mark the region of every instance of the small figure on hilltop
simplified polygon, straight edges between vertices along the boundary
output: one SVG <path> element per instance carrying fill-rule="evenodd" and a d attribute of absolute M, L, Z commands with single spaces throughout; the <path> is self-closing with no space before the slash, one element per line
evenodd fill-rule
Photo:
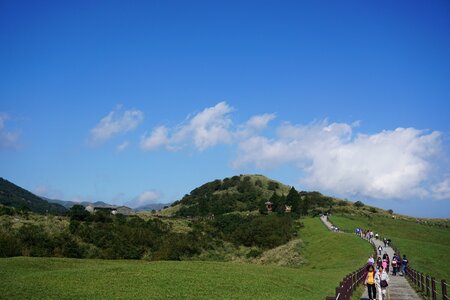
<path fill-rule="evenodd" d="M 385 238 L 383 240 L 384 246 L 386 249 L 387 243 L 387 239 Z"/>
<path fill-rule="evenodd" d="M 379 255 L 381 255 L 382 250 L 382 246 L 380 244 L 378 248 Z"/>
<path fill-rule="evenodd" d="M 385 269 L 381 266 L 375 276 L 375 282 L 377 297 L 378 295 L 377 300 L 383 300 L 387 299 L 387 291 L 389 283 L 389 277 Z"/>
<path fill-rule="evenodd" d="M 406 255 L 403 255 L 402 266 L 402 274 L 404 277 L 408 263 L 408 259 L 407 259 Z"/>
<path fill-rule="evenodd" d="M 376 273 L 374 268 L 373 265 L 369 265 L 367 275 L 365 279 L 365 285 L 367 285 L 369 300 L 374 300 L 376 299 L 376 295 L 375 278 Z M 374 258 L 372 257 L 371 257 L 372 259 Z"/>

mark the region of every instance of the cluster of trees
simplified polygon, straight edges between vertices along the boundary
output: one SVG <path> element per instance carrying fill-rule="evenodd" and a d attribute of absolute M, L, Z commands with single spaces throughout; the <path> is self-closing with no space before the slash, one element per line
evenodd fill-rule
<path fill-rule="evenodd" d="M 5 257 L 22 255 L 29 256 L 117 259 L 179 260 L 201 254 L 204 251 L 212 250 L 223 245 L 225 241 L 233 243 L 237 246 L 254 246 L 264 249 L 269 249 L 285 243 L 296 233 L 290 215 L 280 216 L 275 214 L 268 216 L 244 216 L 237 214 L 224 214 L 212 219 L 191 220 L 190 231 L 186 233 L 173 232 L 167 222 L 157 219 L 144 220 L 136 216 L 112 215 L 106 211 L 99 211 L 94 214 L 89 214 L 82 206 L 76 205 L 67 212 L 70 220 L 68 225 L 59 229 L 55 226 L 51 228 L 45 225 L 43 217 L 41 223 L 34 218 L 16 229 L 12 222 L 8 223 L 3 222 L 0 228 L 0 257 Z M 0 206 L 1 212 L 5 214 L 17 214 L 17 218 L 25 216 L 12 209 Z"/>
<path fill-rule="evenodd" d="M 275 192 L 269 200 L 272 204 L 272 211 L 281 214 L 285 213 L 286 207 L 287 206 L 291 207 L 291 212 L 294 216 L 309 215 L 317 215 L 325 211 L 330 211 L 333 206 L 337 205 L 337 202 L 330 197 L 324 196 L 318 192 L 307 192 L 305 191 L 297 192 L 293 186 L 287 195 L 280 195 Z M 260 199 L 259 208 L 260 213 L 265 214 L 267 213 L 266 202 L 264 199 Z"/>
<path fill-rule="evenodd" d="M 243 216 L 239 214 L 229 214 L 216 217 L 211 222 L 213 235 L 219 238 L 233 243 L 237 246 L 258 247 L 264 249 L 270 249 L 286 243 L 296 234 L 297 230 L 293 225 L 293 221 L 291 215 L 280 215 L 272 214 L 268 216 L 258 215 L 260 216 Z"/>
<path fill-rule="evenodd" d="M 193 190 L 189 195 L 185 195 L 181 200 L 174 203 L 172 205 L 182 204 L 177 213 L 179 217 L 217 215 L 225 214 L 237 211 L 249 211 L 258 210 L 263 214 L 267 214 L 266 202 L 271 201 L 273 208 L 273 212 L 284 213 L 287 205 L 291 207 L 291 212 L 294 216 L 307 215 L 317 215 L 325 211 L 330 211 L 334 205 L 339 205 L 338 201 L 333 200 L 333 198 L 325 196 L 318 192 L 296 191 L 293 186 L 287 195 L 283 195 L 280 191 L 281 188 L 279 183 L 270 180 L 265 184 L 259 179 L 253 179 L 249 176 L 236 176 L 222 180 L 216 180 L 201 186 Z"/>

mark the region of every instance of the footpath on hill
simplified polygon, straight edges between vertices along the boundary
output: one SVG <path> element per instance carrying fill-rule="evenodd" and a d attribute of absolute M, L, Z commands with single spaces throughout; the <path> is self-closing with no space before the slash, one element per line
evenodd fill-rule
<path fill-rule="evenodd" d="M 389 277 L 388 300 L 419 300 L 421 299 L 418 295 L 410 285 L 404 276 L 396 275 L 395 277 L 390 271 Z M 383 249 L 381 254 L 387 253 L 392 260 L 394 254 L 394 250 L 390 247 L 384 247 L 383 241 L 375 239 L 372 239 L 372 241 L 377 250 L 380 245 Z M 322 221 L 329 230 L 333 231 L 333 226 L 326 216 L 321 216 Z M 367 286 L 361 299 L 362 300 L 369 300 Z"/>

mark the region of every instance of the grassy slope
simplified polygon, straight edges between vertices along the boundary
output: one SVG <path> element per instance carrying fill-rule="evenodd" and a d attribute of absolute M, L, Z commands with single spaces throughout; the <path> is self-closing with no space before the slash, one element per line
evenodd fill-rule
<path fill-rule="evenodd" d="M 413 221 L 403 220 L 399 220 L 383 217 L 368 218 L 363 216 L 334 216 L 330 218 L 337 226 L 344 229 L 353 230 L 357 227 L 368 228 L 380 233 L 381 235 L 390 238 L 403 254 L 406 254 L 410 260 L 411 266 L 422 272 L 428 273 L 440 279 L 450 279 L 450 259 L 447 257 L 450 252 L 450 230 L 448 229 L 429 226 L 418 224 Z"/>
<path fill-rule="evenodd" d="M 335 286 L 343 276 L 365 262 L 371 250 L 369 244 L 350 235 L 335 234 L 328 232 L 318 219 L 306 219 L 301 234 L 304 242 L 302 249 L 308 264 L 300 268 L 288 268 L 247 264 L 190 261 L 174 262 L 163 261 L 159 262 L 131 261 L 86 260 L 47 258 L 35 258 L 21 257 L 0 259 L 0 298 L 8 299 L 41 298 L 76 299 L 124 298 L 149 299 L 228 299 L 232 298 L 247 299 L 321 299 L 325 296 L 333 294 Z M 353 254 L 348 258 L 348 252 Z"/>

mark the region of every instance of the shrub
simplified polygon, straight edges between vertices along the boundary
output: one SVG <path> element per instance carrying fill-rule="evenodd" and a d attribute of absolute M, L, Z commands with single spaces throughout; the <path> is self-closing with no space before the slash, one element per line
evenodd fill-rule
<path fill-rule="evenodd" d="M 354 206 L 358 208 L 365 206 L 364 205 L 364 203 L 360 201 L 358 201 L 354 203 Z"/>

